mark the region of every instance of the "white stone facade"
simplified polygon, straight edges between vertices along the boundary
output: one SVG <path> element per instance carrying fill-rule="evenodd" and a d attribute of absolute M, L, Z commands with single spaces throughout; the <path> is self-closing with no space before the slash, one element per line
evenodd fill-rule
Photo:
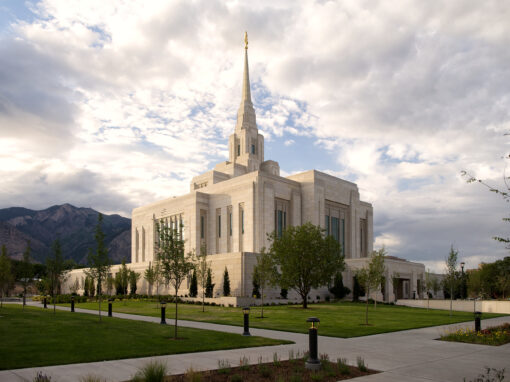
<path fill-rule="evenodd" d="M 373 249 L 373 210 L 371 204 L 360 200 L 359 190 L 355 184 L 315 170 L 311 170 L 286 177 L 281 177 L 278 162 L 264 159 L 264 139 L 257 129 L 255 111 L 251 100 L 247 49 L 245 56 L 242 97 L 233 134 L 229 137 L 229 160 L 216 165 L 214 169 L 191 179 L 189 194 L 163 200 L 134 209 L 132 213 L 132 247 L 130 268 L 143 271 L 154 259 L 154 244 L 156 240 L 156 223 L 161 222 L 173 227 L 182 227 L 187 251 L 198 251 L 205 244 L 212 266 L 216 297 L 222 290 L 223 273 L 226 266 L 229 272 L 232 296 L 247 297 L 252 293 L 252 273 L 256 260 L 256 254 L 269 245 L 267 235 L 272 232 L 309 222 L 324 228 L 339 241 L 343 248 L 348 268 L 344 274 L 344 284 L 352 289 L 352 269 L 362 266 Z M 411 288 L 416 289 L 416 280 L 424 276 L 418 271 L 410 271 Z M 142 274 L 138 288 L 138 293 L 147 293 L 147 286 Z M 327 287 L 311 293 L 314 297 L 327 294 Z M 179 294 L 187 295 L 189 284 L 184 282 Z M 269 292 L 268 297 L 277 297 L 281 291 L 276 290 Z M 398 267 L 406 267 L 414 263 L 402 262 Z M 112 269 L 113 274 L 117 271 L 117 266 Z"/>

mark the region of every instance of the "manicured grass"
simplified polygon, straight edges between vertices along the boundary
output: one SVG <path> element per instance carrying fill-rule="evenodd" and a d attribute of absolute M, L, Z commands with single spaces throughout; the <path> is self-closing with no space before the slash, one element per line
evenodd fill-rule
<path fill-rule="evenodd" d="M 250 318 L 250 326 L 260 328 L 307 333 L 308 325 L 305 320 L 309 317 L 317 317 L 321 320 L 319 328 L 319 335 L 347 338 L 424 327 L 441 325 L 462 322 L 473 320 L 473 314 L 466 312 L 454 312 L 451 318 L 448 311 L 438 310 L 431 310 L 379 304 L 375 309 L 372 303 L 369 308 L 369 326 L 363 325 L 365 321 L 365 304 L 359 303 L 340 302 L 332 303 L 311 304 L 306 310 L 299 305 L 270 306 L 264 308 L 264 319 L 260 318 L 260 307 L 252 307 Z M 243 319 L 241 308 L 233 308 L 213 306 L 206 306 L 203 313 L 201 305 L 179 304 L 179 319 L 243 326 Z M 113 302 L 113 311 L 126 313 L 155 316 L 157 317 L 161 314 L 156 302 L 123 300 Z M 91 309 L 97 309 L 97 303 L 90 302 L 75 305 L 80 308 Z M 174 317 L 174 304 L 167 304 L 166 311 L 169 318 Z M 501 316 L 494 314 L 484 314 L 482 318 L 489 318 Z"/>
<path fill-rule="evenodd" d="M 57 311 L 55 316 L 52 311 L 27 306 L 23 312 L 20 305 L 5 304 L 0 310 L 0 369 L 9 369 L 118 359 L 225 349 L 282 344 L 289 342 L 257 337 L 245 337 L 241 335 L 179 327 L 179 340 L 172 340 L 174 326 L 104 317 L 101 323 L 95 315 Z"/>
<path fill-rule="evenodd" d="M 469 329 L 460 329 L 441 335 L 440 339 L 446 341 L 459 342 L 488 345 L 499 346 L 510 342 L 510 323 L 506 323 L 499 326 L 486 328 L 477 333 L 476 331 Z"/>

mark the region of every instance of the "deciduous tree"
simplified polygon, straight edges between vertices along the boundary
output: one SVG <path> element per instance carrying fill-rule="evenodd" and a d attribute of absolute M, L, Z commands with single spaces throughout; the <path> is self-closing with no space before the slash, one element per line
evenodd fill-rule
<path fill-rule="evenodd" d="M 23 311 L 26 304 L 26 295 L 29 288 L 32 283 L 34 274 L 34 270 L 33 266 L 31 262 L 31 252 L 30 241 L 27 241 L 27 245 L 25 250 L 23 254 L 22 260 L 20 264 L 20 269 L 19 276 L 20 274 L 19 282 L 21 283 L 23 290 Z"/>
<path fill-rule="evenodd" d="M 174 338 L 177 339 L 178 315 L 178 290 L 183 280 L 187 277 L 194 266 L 193 252 L 185 253 L 184 248 L 184 241 L 182 237 L 182 230 L 172 229 L 165 225 L 157 224 L 157 231 L 159 239 L 155 244 L 155 250 L 156 256 L 161 265 L 165 280 L 173 286 L 175 291 L 175 327 Z"/>
<path fill-rule="evenodd" d="M 97 285 L 98 309 L 99 318 L 101 322 L 102 283 L 106 281 L 106 280 L 111 268 L 111 262 L 108 256 L 108 250 L 105 243 L 105 235 L 102 230 L 102 225 L 103 217 L 101 213 L 98 214 L 98 220 L 95 231 L 96 249 L 95 251 L 89 250 L 88 260 L 89 264 L 89 269 L 88 274 L 92 279 L 96 281 Z"/>
<path fill-rule="evenodd" d="M 452 245 L 448 256 L 445 260 L 446 270 L 444 281 L 445 285 L 450 292 L 450 316 L 452 315 L 454 291 L 458 281 L 457 265 L 458 255 L 458 251 L 455 250 Z"/>
<path fill-rule="evenodd" d="M 194 268 L 192 273 L 189 291 L 189 295 L 194 298 L 197 297 L 198 293 L 198 283 L 196 271 Z"/>
<path fill-rule="evenodd" d="M 271 244 L 269 251 L 275 264 L 279 269 L 278 282 L 282 288 L 293 289 L 301 296 L 303 308 L 307 309 L 307 300 L 310 290 L 328 284 L 336 273 L 344 269 L 344 259 L 338 242 L 331 236 L 326 236 L 324 230 L 310 223 L 306 223 L 300 226 L 291 226 L 284 230 L 279 237 L 275 231 L 269 237 Z"/>
<path fill-rule="evenodd" d="M 11 270 L 11 262 L 7 254 L 7 250 L 4 244 L 1 248 L 0 263 L 0 307 L 3 307 L 3 299 L 7 294 L 13 281 Z"/>
<path fill-rule="evenodd" d="M 366 304 L 365 325 L 368 325 L 368 305 L 371 291 L 376 291 L 380 287 L 385 271 L 384 258 L 386 254 L 384 247 L 379 250 L 372 252 L 370 260 L 365 266 L 355 272 L 359 283 L 365 289 L 366 295 Z"/>
<path fill-rule="evenodd" d="M 260 253 L 257 257 L 257 262 L 254 268 L 253 277 L 256 281 L 257 285 L 259 286 L 261 299 L 261 318 L 264 318 L 264 295 L 266 287 L 270 286 L 274 286 L 278 281 L 278 274 L 271 254 L 267 252 L 265 248 L 263 248 Z"/>
<path fill-rule="evenodd" d="M 47 258 L 46 263 L 47 274 L 49 291 L 53 301 L 54 313 L 56 315 L 56 297 L 60 288 L 61 284 L 65 281 L 66 275 L 69 271 L 66 266 L 62 252 L 61 245 L 58 238 L 53 242 L 52 249 L 52 254 Z"/>
<path fill-rule="evenodd" d="M 148 285 L 148 295 L 151 296 L 152 292 L 152 288 L 155 282 L 156 282 L 156 278 L 157 276 L 155 266 L 154 267 L 150 261 L 147 269 L 145 270 L 144 275 L 144 279 L 147 281 Z"/>

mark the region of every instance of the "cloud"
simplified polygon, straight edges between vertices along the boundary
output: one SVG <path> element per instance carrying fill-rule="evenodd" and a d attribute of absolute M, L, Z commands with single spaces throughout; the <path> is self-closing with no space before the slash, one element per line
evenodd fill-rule
<path fill-rule="evenodd" d="M 188 191 L 191 178 L 227 158 L 227 138 L 233 132 L 241 90 L 244 30 L 249 32 L 250 75 L 258 125 L 265 137 L 266 151 L 279 161 L 286 175 L 310 166 L 357 183 L 363 199 L 373 203 L 376 246 L 386 245 L 391 255 L 439 265 L 453 243 L 459 248 L 460 256 L 471 260 L 502 257 L 507 252 L 490 237 L 503 234 L 507 228 L 500 220 L 508 211 L 501 199 L 475 184 L 468 185 L 458 174 L 464 169 L 501 187 L 505 162 L 500 158 L 508 152 L 508 140 L 501 135 L 510 129 L 509 60 L 510 29 L 502 2 L 450 1 L 439 6 L 427 2 L 377 3 L 354 0 L 339 2 L 261 2 L 250 4 L 213 1 L 90 2 L 45 0 L 32 6 L 34 15 L 9 24 L 9 33 L 0 34 L 0 171 L 3 181 L 2 206 L 21 205 L 36 208 L 66 202 L 129 215 L 132 208 Z"/>

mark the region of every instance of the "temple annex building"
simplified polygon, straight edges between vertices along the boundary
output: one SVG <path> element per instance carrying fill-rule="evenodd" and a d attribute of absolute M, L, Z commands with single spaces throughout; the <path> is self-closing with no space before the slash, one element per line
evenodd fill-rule
<path fill-rule="evenodd" d="M 148 284 L 143 278 L 143 273 L 150 263 L 155 262 L 154 245 L 157 238 L 156 221 L 174 228 L 181 229 L 187 251 L 198 251 L 205 245 L 212 270 L 215 297 L 221 297 L 224 268 L 228 268 L 232 297 L 242 298 L 250 297 L 253 289 L 252 275 L 257 255 L 263 247 L 269 247 L 267 235 L 275 230 L 279 233 L 290 225 L 294 226 L 309 222 L 319 225 L 341 243 L 345 257 L 346 269 L 343 273 L 344 285 L 352 290 L 354 271 L 366 264 L 373 249 L 373 209 L 371 204 L 361 200 L 357 184 L 314 170 L 304 172 L 285 177 L 280 176 L 279 163 L 264 157 L 264 138 L 258 131 L 255 111 L 251 98 L 248 59 L 248 48 L 246 40 L 241 103 L 237 115 L 237 122 L 228 142 L 229 160 L 218 164 L 211 170 L 195 177 L 190 182 L 190 193 L 136 208 L 132 212 L 132 241 L 130 269 L 140 273 L 137 293 L 144 294 L 148 292 Z M 397 293 L 397 298 L 412 298 L 414 293 L 418 294 L 424 278 L 424 265 L 389 256 L 386 260 L 387 275 L 385 285 L 377 295 L 378 300 L 393 301 L 394 297 L 391 275 L 398 272 L 400 278 Z M 70 286 L 77 278 L 83 286 L 84 270 L 73 270 L 67 282 Z M 310 298 L 315 299 L 320 295 L 321 301 L 329 293 L 326 286 L 310 293 Z M 179 294 L 185 297 L 189 292 L 189 281 L 182 284 Z M 268 293 L 268 298 L 280 296 L 280 290 L 276 289 Z M 297 294 L 289 290 L 289 299 L 297 298 Z M 116 265 L 111 268 L 114 275 L 120 266 Z M 163 286 L 161 293 L 172 293 Z"/>

